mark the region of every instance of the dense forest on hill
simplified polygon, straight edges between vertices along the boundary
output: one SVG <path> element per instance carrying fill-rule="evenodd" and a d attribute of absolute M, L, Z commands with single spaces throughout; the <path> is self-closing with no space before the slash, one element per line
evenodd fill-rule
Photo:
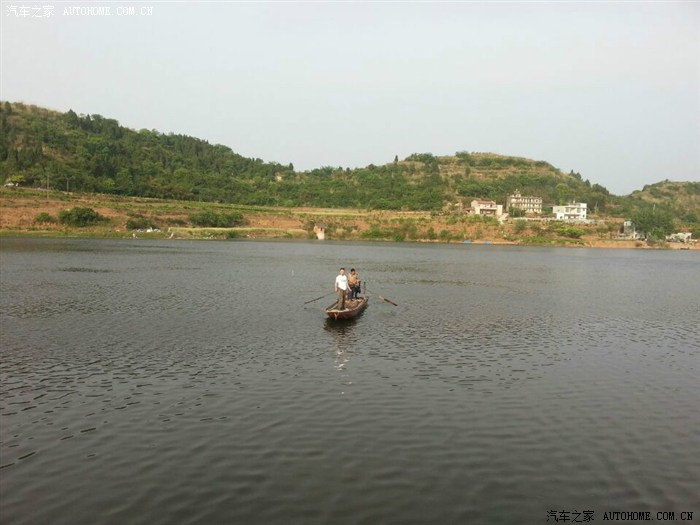
<path fill-rule="evenodd" d="M 585 180 L 577 172 L 564 173 L 546 162 L 486 153 L 458 152 L 452 156 L 435 156 L 429 153 L 416 154 L 379 166 L 371 165 L 360 168 L 322 167 L 308 171 L 295 171 L 293 165 L 242 157 L 226 146 L 210 144 L 198 138 L 143 129 L 138 131 L 121 126 L 116 120 L 98 115 L 79 115 L 71 110 L 63 113 L 24 104 L 4 102 L 0 114 L 0 163 L 3 183 L 13 182 L 30 187 L 47 187 L 68 191 L 269 206 L 423 210 L 445 210 L 459 203 L 468 206 L 472 199 L 491 199 L 503 204 L 507 194 L 519 189 L 522 194 L 543 197 L 545 208 L 571 200 L 587 202 L 592 213 L 623 217 L 650 208 L 663 210 L 683 222 L 698 222 L 698 183 L 661 183 L 626 197 L 611 195 L 605 187 Z M 686 192 L 692 193 L 695 198 L 679 199 Z"/>

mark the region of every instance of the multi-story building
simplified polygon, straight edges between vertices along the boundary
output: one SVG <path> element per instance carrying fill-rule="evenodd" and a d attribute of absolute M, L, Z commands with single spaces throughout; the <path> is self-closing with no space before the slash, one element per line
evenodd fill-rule
<path fill-rule="evenodd" d="M 557 220 L 568 220 L 573 221 L 580 220 L 582 221 L 587 219 L 587 203 L 579 203 L 573 202 L 562 206 L 553 206 L 553 212 Z"/>
<path fill-rule="evenodd" d="M 512 208 L 522 210 L 527 213 L 535 213 L 540 214 L 542 213 L 543 199 L 539 197 L 529 196 L 522 196 L 517 189 L 513 194 L 507 196 L 506 201 L 506 210 L 510 210 Z"/>

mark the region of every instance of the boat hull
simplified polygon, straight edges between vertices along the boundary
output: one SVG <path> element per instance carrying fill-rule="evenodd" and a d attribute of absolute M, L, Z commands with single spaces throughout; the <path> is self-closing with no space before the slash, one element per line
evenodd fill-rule
<path fill-rule="evenodd" d="M 337 302 L 325 309 L 325 312 L 329 319 L 341 321 L 354 318 L 360 315 L 367 307 L 369 298 L 367 297 L 362 297 L 355 300 L 346 300 L 347 309 L 341 310 L 335 308 Z"/>

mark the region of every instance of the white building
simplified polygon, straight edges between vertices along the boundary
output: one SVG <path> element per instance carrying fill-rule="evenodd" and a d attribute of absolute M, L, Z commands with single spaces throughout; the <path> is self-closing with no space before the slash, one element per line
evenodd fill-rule
<path fill-rule="evenodd" d="M 680 232 L 665 236 L 666 240 L 670 242 L 677 242 L 686 243 L 691 242 L 692 238 L 692 233 L 688 232 Z"/>
<path fill-rule="evenodd" d="M 557 220 L 577 221 L 579 220 L 583 221 L 587 219 L 587 203 L 577 203 L 573 202 L 562 206 L 553 206 L 553 212 Z"/>
<path fill-rule="evenodd" d="M 471 203 L 471 210 L 474 215 L 495 216 L 493 217 L 500 218 L 503 214 L 503 205 L 497 205 L 495 201 L 477 200 L 473 200 Z"/>
<path fill-rule="evenodd" d="M 636 231 L 636 227 L 634 223 L 630 220 L 625 220 L 623 223 L 622 229 L 619 235 L 620 238 L 632 239 L 635 240 L 641 238 L 640 234 Z"/>
<path fill-rule="evenodd" d="M 512 194 L 507 196 L 506 201 L 506 209 L 509 210 L 511 208 L 523 210 L 527 213 L 535 213 L 540 214 L 542 213 L 543 199 L 539 197 L 529 196 L 522 196 L 518 189 Z"/>

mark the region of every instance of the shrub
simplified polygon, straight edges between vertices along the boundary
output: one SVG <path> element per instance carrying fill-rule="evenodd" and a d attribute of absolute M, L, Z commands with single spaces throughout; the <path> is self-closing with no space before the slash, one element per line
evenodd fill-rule
<path fill-rule="evenodd" d="M 516 220 L 514 223 L 514 229 L 515 233 L 523 233 L 527 227 L 527 222 L 524 220 Z"/>
<path fill-rule="evenodd" d="M 39 224 L 56 223 L 57 219 L 48 213 L 46 212 L 42 212 L 38 214 L 37 214 L 34 220 L 35 223 Z"/>
<path fill-rule="evenodd" d="M 562 227 L 557 230 L 557 233 L 563 236 L 574 239 L 579 239 L 585 232 L 584 230 L 576 228 L 570 227 Z"/>
<path fill-rule="evenodd" d="M 457 157 L 461 160 L 467 163 L 471 163 L 472 159 L 471 155 L 466 151 L 460 151 L 455 153 L 456 158 Z"/>
<path fill-rule="evenodd" d="M 62 210 L 59 215 L 59 220 L 61 224 L 76 227 L 83 227 L 100 223 L 106 221 L 106 217 L 101 215 L 92 208 L 77 207 L 70 210 Z"/>
<path fill-rule="evenodd" d="M 383 231 L 377 226 L 372 226 L 370 229 L 362 233 L 361 237 L 369 239 L 379 239 L 387 237 L 387 233 Z"/>

